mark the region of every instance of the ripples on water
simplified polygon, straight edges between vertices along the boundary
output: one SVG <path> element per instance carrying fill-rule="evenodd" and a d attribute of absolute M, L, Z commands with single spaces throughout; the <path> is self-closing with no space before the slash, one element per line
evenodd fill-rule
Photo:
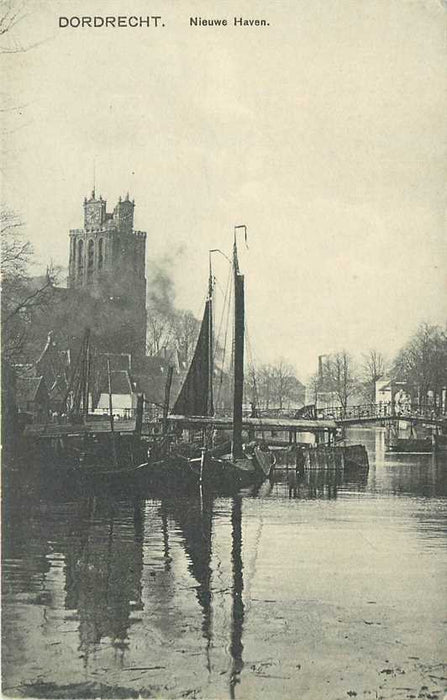
<path fill-rule="evenodd" d="M 31 697 L 143 697 L 338 698 L 357 696 L 379 698 L 441 698 L 446 687 L 447 575 L 447 466 L 430 455 L 389 455 L 384 450 L 383 431 L 356 431 L 352 438 L 367 444 L 371 465 L 368 476 L 348 480 L 336 473 L 310 473 L 299 485 L 297 498 L 290 498 L 284 472 L 273 484 L 264 483 L 257 493 L 244 492 L 231 498 L 191 497 L 155 500 L 148 494 L 136 499 L 120 500 L 106 494 L 75 496 L 53 491 L 51 484 L 7 488 L 3 497 L 3 693 Z"/>

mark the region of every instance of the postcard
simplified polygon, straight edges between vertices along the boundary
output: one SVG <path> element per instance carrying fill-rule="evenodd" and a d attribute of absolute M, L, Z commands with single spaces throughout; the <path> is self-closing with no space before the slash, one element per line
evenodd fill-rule
<path fill-rule="evenodd" d="M 446 58 L 447 2 L 441 0 L 1 0 L 0 9 L 2 188 L 2 693 L 4 698 L 236 698 L 246 700 L 438 699 L 447 698 L 447 275 L 446 203 L 447 199 Z"/>

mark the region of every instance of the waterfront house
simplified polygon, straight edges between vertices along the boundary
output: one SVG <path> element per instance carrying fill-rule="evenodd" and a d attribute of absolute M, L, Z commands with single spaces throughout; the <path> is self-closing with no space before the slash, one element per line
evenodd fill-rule
<path fill-rule="evenodd" d="M 16 381 L 16 401 L 19 414 L 25 414 L 30 422 L 43 423 L 48 419 L 49 413 L 49 397 L 44 377 L 40 376 L 17 376 Z"/>

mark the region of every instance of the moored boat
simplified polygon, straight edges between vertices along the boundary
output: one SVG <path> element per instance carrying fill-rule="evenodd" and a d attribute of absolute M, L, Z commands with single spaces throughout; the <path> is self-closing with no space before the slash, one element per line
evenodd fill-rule
<path fill-rule="evenodd" d="M 242 410 L 244 375 L 245 313 L 244 278 L 239 269 L 236 233 L 237 226 L 234 233 L 233 253 L 234 317 L 233 395 L 232 429 L 231 450 L 223 450 L 218 446 L 202 444 L 201 453 L 186 459 L 186 463 L 192 476 L 203 484 L 217 488 L 231 486 L 238 487 L 264 480 L 271 474 L 275 461 L 273 453 L 266 446 L 253 443 L 244 445 L 242 433 Z M 175 422 L 176 417 L 204 417 L 208 418 L 214 416 L 213 393 L 213 278 L 210 255 L 210 271 L 206 304 L 196 349 L 185 381 L 173 409 L 170 420 Z M 170 462 L 184 458 L 179 449 L 174 447 Z"/>
<path fill-rule="evenodd" d="M 93 486 L 99 486 L 109 488 L 118 488 L 121 490 L 125 490 L 129 488 L 140 487 L 144 482 L 150 469 L 150 465 L 147 461 L 140 464 L 131 464 L 124 466 L 115 467 L 112 465 L 108 468 L 103 465 L 96 465 L 92 464 L 87 467 L 78 469 L 77 474 L 83 483 Z"/>
<path fill-rule="evenodd" d="M 424 438 L 396 438 L 388 446 L 389 451 L 393 452 L 424 453 L 428 453 L 432 451 L 432 442 L 431 438 L 428 437 Z"/>
<path fill-rule="evenodd" d="M 348 470 L 352 469 L 369 471 L 369 462 L 368 453 L 365 446 L 361 444 L 353 444 L 343 446 L 343 458 L 344 468 Z"/>
<path fill-rule="evenodd" d="M 427 430 L 419 426 L 417 427 L 408 421 L 398 421 L 397 423 L 390 425 L 386 438 L 387 448 L 390 452 L 421 453 L 430 453 L 432 450 L 432 436 L 427 434 Z"/>
<path fill-rule="evenodd" d="M 437 453 L 447 454 L 447 434 L 443 434 L 439 433 L 440 434 L 433 434 L 432 439 L 433 450 Z"/>
<path fill-rule="evenodd" d="M 244 448 L 242 458 L 235 458 L 231 452 L 221 456 L 210 454 L 204 451 L 201 457 L 189 460 L 189 466 L 201 483 L 207 486 L 215 486 L 223 490 L 234 488 L 243 488 L 262 481 L 270 476 L 276 463 L 275 455 L 269 449 L 257 444 L 249 444 Z"/>

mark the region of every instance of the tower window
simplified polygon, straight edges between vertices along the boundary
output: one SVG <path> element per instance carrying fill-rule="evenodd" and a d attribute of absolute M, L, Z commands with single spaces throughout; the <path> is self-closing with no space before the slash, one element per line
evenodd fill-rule
<path fill-rule="evenodd" d="M 78 247 L 78 271 L 80 275 L 82 273 L 83 265 L 83 249 L 84 245 L 83 244 L 83 240 L 79 240 Z"/>
<path fill-rule="evenodd" d="M 99 239 L 98 248 L 98 270 L 102 270 L 103 266 L 103 252 L 104 254 L 103 247 L 103 239 L 101 238 Z"/>
<path fill-rule="evenodd" d="M 91 238 L 88 243 L 87 260 L 87 272 L 88 276 L 91 276 L 93 271 L 94 263 L 94 242 Z"/>

